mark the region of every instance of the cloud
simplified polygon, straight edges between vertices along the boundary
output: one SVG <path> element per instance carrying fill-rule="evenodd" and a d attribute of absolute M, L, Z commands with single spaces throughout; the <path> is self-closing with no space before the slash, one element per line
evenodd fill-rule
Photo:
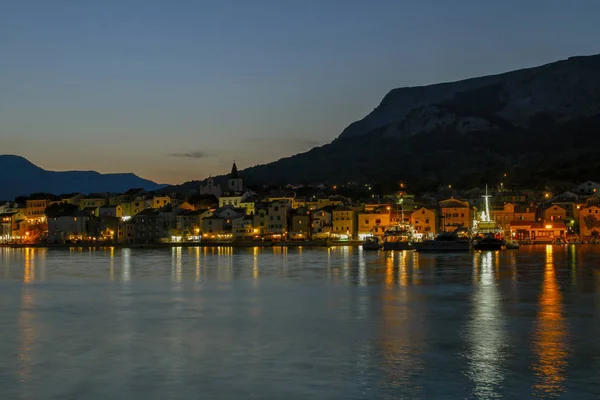
<path fill-rule="evenodd" d="M 201 151 L 191 151 L 193 152 L 177 153 L 172 153 L 169 155 L 173 157 L 190 158 L 199 159 L 208 157 L 208 156 L 205 152 Z"/>

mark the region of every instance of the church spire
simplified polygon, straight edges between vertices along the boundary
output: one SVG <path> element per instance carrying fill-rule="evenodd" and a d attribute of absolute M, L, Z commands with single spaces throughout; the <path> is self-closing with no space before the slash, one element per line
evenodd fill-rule
<path fill-rule="evenodd" d="M 238 172 L 236 164 L 234 160 L 230 176 L 230 178 L 238 178 Z"/>

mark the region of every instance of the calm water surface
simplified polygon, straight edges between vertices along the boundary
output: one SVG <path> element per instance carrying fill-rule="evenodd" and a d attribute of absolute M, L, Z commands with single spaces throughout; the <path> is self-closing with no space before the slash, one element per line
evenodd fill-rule
<path fill-rule="evenodd" d="M 357 248 L 309 249 L 202 249 L 198 248 L 73 250 L 59 249 L 0 249 L 0 390 L 3 399 L 376 399 L 554 398 L 593 399 L 600 395 L 600 246 L 541 246 L 506 252 L 442 255 L 401 252 L 365 252 Z"/>

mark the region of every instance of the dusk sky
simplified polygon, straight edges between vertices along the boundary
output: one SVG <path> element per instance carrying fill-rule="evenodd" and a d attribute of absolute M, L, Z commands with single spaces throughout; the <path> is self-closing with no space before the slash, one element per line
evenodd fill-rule
<path fill-rule="evenodd" d="M 241 169 L 287 156 L 330 142 L 350 123 L 368 114 L 391 88 L 436 83 L 534 66 L 573 56 L 600 53 L 600 1 L 526 0 L 483 1 L 479 0 L 330 1 L 326 0 L 184 1 L 120 0 L 116 1 L 0 0 L 0 154 L 19 154 L 49 170 L 93 169 L 102 172 L 131 172 L 162 183 L 179 183 L 229 171 L 233 158 Z"/>

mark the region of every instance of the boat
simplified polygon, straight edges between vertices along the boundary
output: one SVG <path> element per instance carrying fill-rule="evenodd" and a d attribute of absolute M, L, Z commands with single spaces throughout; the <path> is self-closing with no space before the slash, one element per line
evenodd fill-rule
<path fill-rule="evenodd" d="M 473 243 L 473 248 L 476 250 L 491 250 L 493 251 L 498 250 L 502 250 L 506 248 L 506 242 L 503 240 L 498 238 L 491 235 L 488 235 L 481 238 L 476 239 Z"/>
<path fill-rule="evenodd" d="M 471 250 L 471 243 L 468 238 L 459 236 L 458 229 L 453 232 L 442 232 L 436 236 L 436 238 L 432 240 L 426 240 L 419 243 L 415 243 L 415 249 L 419 252 L 462 252 Z"/>
<path fill-rule="evenodd" d="M 519 244 L 516 240 L 508 240 L 505 245 L 507 250 L 514 250 L 519 249 L 520 245 Z"/>
<path fill-rule="evenodd" d="M 379 250 L 381 247 L 381 241 L 379 237 L 374 236 L 370 236 L 365 239 L 362 245 L 363 250 Z"/>
<path fill-rule="evenodd" d="M 501 238 L 503 231 L 497 222 L 497 221 L 492 218 L 491 211 L 490 200 L 491 196 L 488 192 L 487 184 L 484 197 L 484 210 L 477 217 L 474 221 L 472 234 L 473 240 L 473 248 L 476 250 L 502 250 L 506 249 L 506 241 Z"/>
<path fill-rule="evenodd" d="M 412 250 L 413 248 L 414 235 L 412 226 L 406 223 L 403 223 L 392 226 L 384 232 L 383 243 L 383 250 Z"/>

